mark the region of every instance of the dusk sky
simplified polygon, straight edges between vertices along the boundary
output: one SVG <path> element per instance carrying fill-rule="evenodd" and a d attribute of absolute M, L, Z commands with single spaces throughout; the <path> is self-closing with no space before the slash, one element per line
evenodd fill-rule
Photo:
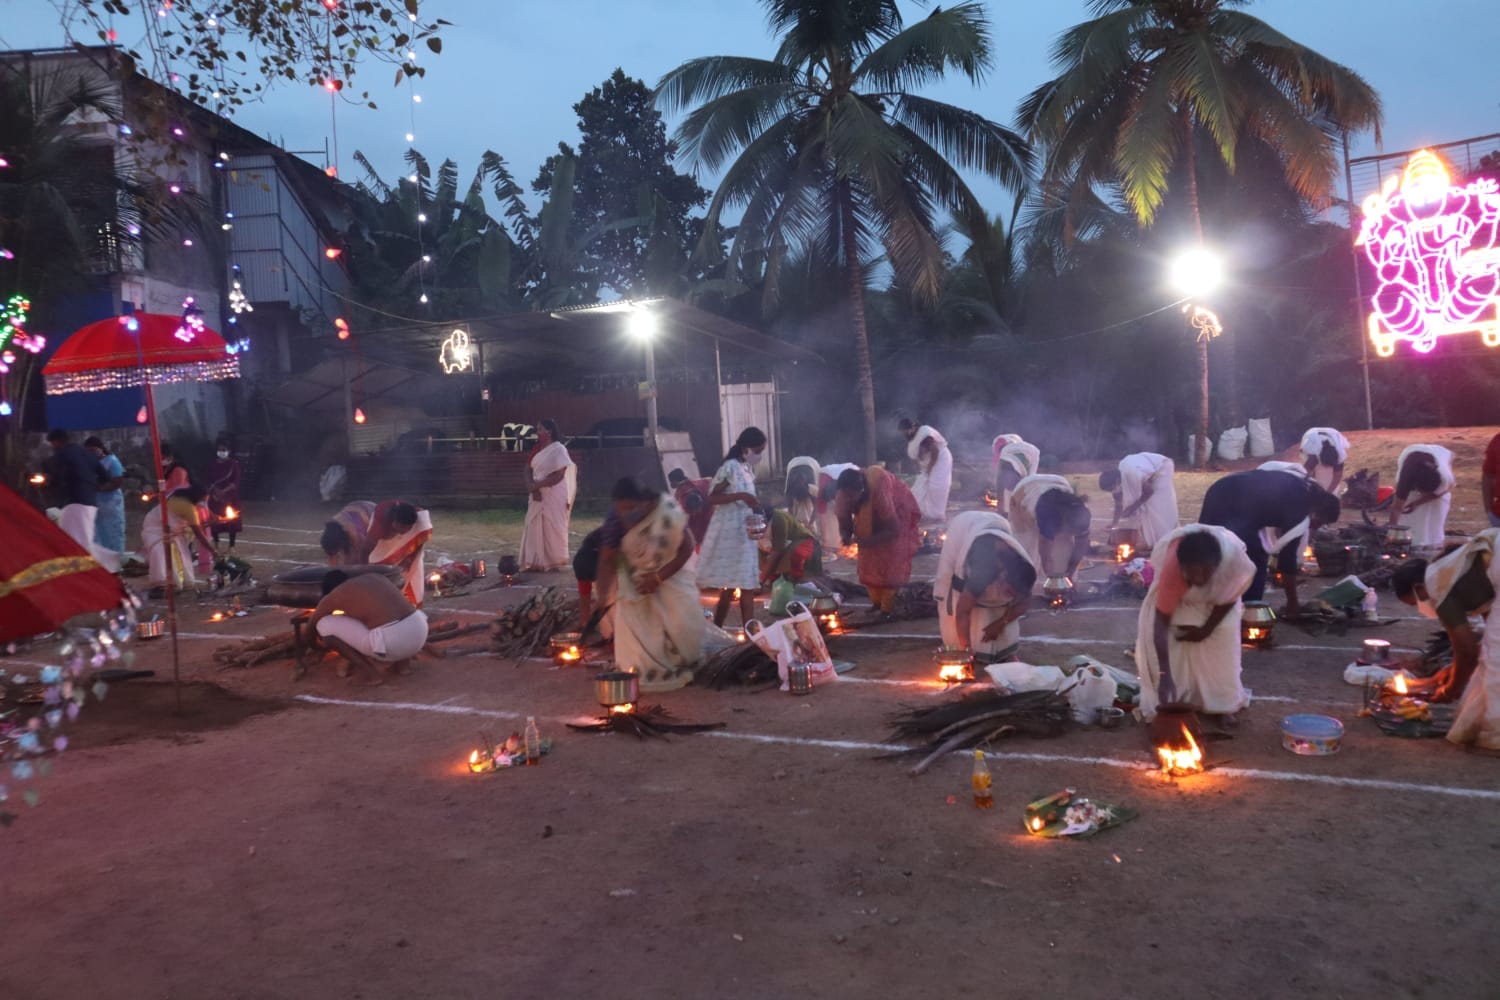
<path fill-rule="evenodd" d="M 423 0 L 423 16 L 450 19 L 441 57 L 424 53 L 429 76 L 417 84 L 416 146 L 431 159 L 455 158 L 465 183 L 486 148 L 502 154 L 526 186 L 558 142 L 577 140 L 572 104 L 618 66 L 653 85 L 663 73 L 688 58 L 711 54 L 769 55 L 773 49 L 760 5 L 752 0 L 566 0 L 526 4 L 495 0 Z M 1500 30 L 1500 5 L 1491 0 L 1259 0 L 1248 9 L 1294 38 L 1363 73 L 1385 101 L 1384 150 L 1393 151 L 1500 131 L 1500 77 L 1492 57 Z M 989 0 L 997 64 L 980 88 L 957 80 L 930 93 L 1009 124 L 1021 97 L 1049 74 L 1048 51 L 1057 33 L 1087 16 L 1085 0 Z M 337 114 L 341 175 L 354 180 L 359 173 L 351 154 L 360 149 L 390 178 L 397 175 L 409 125 L 410 96 L 392 89 L 390 68 L 371 63 L 354 89 L 370 89 L 379 110 L 342 105 Z M 323 92 L 284 85 L 239 115 L 240 123 L 295 150 L 321 150 L 330 133 L 329 103 Z M 65 42 L 53 0 L 3 0 L 0 39 L 9 48 L 54 47 Z M 1005 204 L 993 187 L 975 185 L 996 212 Z M 1362 136 L 1355 155 L 1376 151 L 1371 137 Z M 906 3 L 909 20 L 931 8 Z M 122 21 L 121 38 L 132 37 Z"/>

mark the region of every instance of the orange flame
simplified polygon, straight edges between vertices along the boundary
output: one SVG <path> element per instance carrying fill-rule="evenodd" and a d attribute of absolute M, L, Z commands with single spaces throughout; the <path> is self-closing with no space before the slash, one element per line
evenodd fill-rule
<path fill-rule="evenodd" d="M 1000 498 L 991 491 L 986 491 L 984 497 L 984 501 L 987 506 L 993 508 L 998 508 L 1000 505 Z"/>
<path fill-rule="evenodd" d="M 972 667 L 967 663 L 942 664 L 939 673 L 939 680 L 946 684 L 957 684 L 973 680 Z"/>
<path fill-rule="evenodd" d="M 1122 543 L 1117 548 L 1117 560 L 1122 563 L 1127 562 L 1132 558 L 1134 551 L 1133 546 L 1127 543 Z"/>
<path fill-rule="evenodd" d="M 1029 828 L 1033 833 L 1037 833 L 1041 831 L 1045 824 L 1041 816 L 1033 816 L 1029 822 Z"/>
<path fill-rule="evenodd" d="M 233 520 L 239 517 L 239 512 L 234 507 L 226 505 L 223 516 L 224 520 Z"/>
<path fill-rule="evenodd" d="M 625 704 L 610 706 L 610 714 L 615 715 L 620 715 L 631 714 L 635 711 L 635 707 L 634 703 L 627 703 Z"/>
<path fill-rule="evenodd" d="M 1203 752 L 1185 724 L 1182 728 L 1182 742 L 1175 746 L 1165 745 L 1156 747 L 1163 773 L 1174 776 L 1178 776 L 1203 772 Z"/>
<path fill-rule="evenodd" d="M 46 481 L 46 476 L 42 474 L 39 473 L 29 476 L 29 483 L 33 485 L 43 485 Z"/>
<path fill-rule="evenodd" d="M 217 622 L 225 620 L 227 616 L 223 611 L 214 611 L 210 617 L 210 621 Z"/>
<path fill-rule="evenodd" d="M 467 763 L 469 770 L 473 773 L 482 773 L 492 769 L 492 761 L 487 752 L 476 749 L 470 753 Z"/>
<path fill-rule="evenodd" d="M 559 663 L 564 664 L 575 662 L 581 659 L 581 652 L 577 646 L 571 646 L 559 652 L 558 657 Z"/>
<path fill-rule="evenodd" d="M 1400 695 L 1408 695 L 1409 689 L 1405 676 L 1399 673 L 1393 678 L 1392 687 L 1395 692 Z"/>
<path fill-rule="evenodd" d="M 830 612 L 820 616 L 819 621 L 825 630 L 830 634 L 835 634 L 841 631 L 842 625 L 839 615 L 835 612 Z"/>

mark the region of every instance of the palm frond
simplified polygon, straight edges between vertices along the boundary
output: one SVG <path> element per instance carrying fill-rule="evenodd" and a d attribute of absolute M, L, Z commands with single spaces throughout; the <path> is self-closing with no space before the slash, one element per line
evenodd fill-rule
<path fill-rule="evenodd" d="M 1230 66 L 1225 54 L 1204 32 L 1194 32 L 1181 39 L 1164 53 L 1157 73 L 1167 75 L 1172 80 L 1174 93 L 1193 107 L 1196 122 L 1207 129 L 1221 157 L 1232 172 L 1235 168 L 1236 145 L 1244 118 L 1244 98 L 1232 82 Z"/>
<path fill-rule="evenodd" d="M 927 17 L 907 27 L 881 44 L 860 62 L 855 75 L 859 81 L 882 92 L 902 92 L 937 82 L 951 69 L 957 70 L 974 82 L 980 82 L 992 64 L 991 40 L 983 5 L 973 0 L 965 0 L 952 7 L 936 9 Z"/>
<path fill-rule="evenodd" d="M 905 93 L 895 103 L 891 110 L 891 117 L 910 128 L 962 169 L 976 170 L 1014 190 L 1025 186 L 1031 178 L 1033 156 L 1030 146 L 1022 136 L 975 113 L 946 103 Z"/>
<path fill-rule="evenodd" d="M 1169 175 L 1180 143 L 1181 119 L 1172 99 L 1174 80 L 1170 73 L 1158 71 L 1135 100 L 1129 114 L 1117 132 L 1118 140 L 1114 153 L 1124 195 L 1132 211 L 1143 224 L 1149 225 L 1161 206 L 1168 188 Z"/>
<path fill-rule="evenodd" d="M 717 170 L 733 152 L 746 146 L 774 122 L 793 110 L 804 94 L 800 86 L 775 83 L 739 89 L 704 103 L 687 115 L 677 130 L 677 140 L 684 155 L 711 170 Z"/>
<path fill-rule="evenodd" d="M 669 112 L 676 112 L 695 104 L 711 101 L 738 90 L 769 85 L 795 86 L 801 79 L 795 67 L 772 60 L 730 56 L 711 56 L 690 60 L 670 71 L 659 80 L 654 91 L 656 105 Z"/>
<path fill-rule="evenodd" d="M 769 28 L 781 37 L 776 59 L 788 65 L 802 65 L 825 58 L 832 52 L 845 53 L 856 60 L 901 30 L 903 21 L 896 0 L 764 0 Z"/>

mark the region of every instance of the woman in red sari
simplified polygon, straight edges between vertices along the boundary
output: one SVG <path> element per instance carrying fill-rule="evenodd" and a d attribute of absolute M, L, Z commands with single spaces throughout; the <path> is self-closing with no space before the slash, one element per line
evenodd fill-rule
<path fill-rule="evenodd" d="M 893 613 L 897 590 L 910 580 L 913 558 L 920 545 L 920 510 L 912 492 L 900 479 L 881 468 L 850 468 L 841 473 L 837 482 L 836 504 L 842 543 L 848 545 L 857 542 L 859 547 L 857 565 L 859 582 L 865 586 L 875 607 L 885 614 Z"/>

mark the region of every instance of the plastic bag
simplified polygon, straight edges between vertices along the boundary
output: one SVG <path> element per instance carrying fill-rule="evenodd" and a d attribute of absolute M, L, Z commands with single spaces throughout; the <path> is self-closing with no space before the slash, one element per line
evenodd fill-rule
<path fill-rule="evenodd" d="M 784 575 L 777 578 L 770 588 L 770 598 L 766 608 L 771 615 L 780 616 L 786 613 L 787 606 L 795 596 L 796 587 L 789 577 Z"/>
<path fill-rule="evenodd" d="M 1081 724 L 1090 725 L 1097 722 L 1099 709 L 1111 707 L 1116 699 L 1117 684 L 1112 675 L 1094 665 L 1089 665 L 1076 670 L 1071 677 L 1072 683 L 1066 692 L 1075 721 Z"/>
<path fill-rule="evenodd" d="M 320 478 L 319 485 L 319 490 L 322 501 L 329 502 L 341 499 L 347 482 L 347 469 L 341 465 L 333 465 L 326 469 Z"/>
<path fill-rule="evenodd" d="M 1266 458 L 1274 454 L 1275 450 L 1270 418 L 1252 419 L 1248 420 L 1249 453 L 1252 457 Z"/>
<path fill-rule="evenodd" d="M 765 625 L 755 618 L 745 624 L 746 634 L 759 648 L 777 661 L 781 691 L 789 691 L 789 667 L 794 662 L 808 664 L 811 683 L 816 686 L 836 681 L 838 676 L 820 630 L 812 615 L 802 603 L 793 601 L 786 606 L 789 617 Z"/>
<path fill-rule="evenodd" d="M 1238 461 L 1244 457 L 1248 434 L 1245 428 L 1228 428 L 1220 434 L 1218 445 L 1218 456 L 1225 461 Z"/>
<path fill-rule="evenodd" d="M 1035 666 L 1018 662 L 1005 662 L 986 666 L 984 670 L 996 687 L 1009 693 L 1039 690 L 1056 691 L 1062 687 L 1066 679 L 1062 670 L 1055 666 Z"/>

